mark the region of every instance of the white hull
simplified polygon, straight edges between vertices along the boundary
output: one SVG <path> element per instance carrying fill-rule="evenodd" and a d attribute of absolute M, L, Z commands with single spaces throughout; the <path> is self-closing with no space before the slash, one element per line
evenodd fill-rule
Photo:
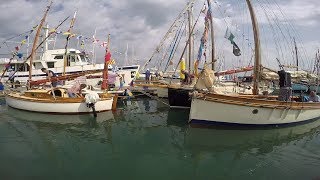
<path fill-rule="evenodd" d="M 29 111 L 35 112 L 50 113 L 73 114 L 82 113 L 88 113 L 92 112 L 92 108 L 88 108 L 85 102 L 80 102 L 76 103 L 70 102 L 48 102 L 34 101 L 16 98 L 10 95 L 6 95 L 6 101 L 7 105 L 13 108 Z M 99 112 L 107 111 L 112 109 L 113 99 L 112 97 L 111 99 L 99 100 L 99 101 L 95 103 L 95 109 L 98 113 Z"/>
<path fill-rule="evenodd" d="M 124 76 L 125 86 L 129 86 L 128 85 L 135 77 L 135 76 L 139 69 L 139 65 L 134 65 L 132 66 L 122 67 L 116 72 L 120 75 L 123 74 Z M 101 70 L 101 72 L 104 68 L 104 64 L 98 64 L 92 65 L 94 64 L 89 64 L 87 65 L 66 67 L 66 74 L 70 74 L 75 73 L 89 71 L 97 70 Z M 22 83 L 26 83 L 29 78 L 29 71 L 24 71 L 26 72 L 16 72 L 15 75 L 15 81 L 19 81 Z M 38 80 L 45 79 L 46 75 L 39 69 L 34 69 L 32 72 L 33 76 L 32 79 L 34 80 Z M 63 67 L 57 67 L 55 68 L 49 68 L 49 70 L 51 70 L 57 74 L 58 76 L 62 75 L 63 71 Z M 94 78 L 88 79 L 88 85 L 95 85 L 103 78 L 99 77 L 98 78 Z M 8 80 L 8 75 L 9 73 L 7 72 L 3 79 L 3 83 L 4 82 Z M 102 72 L 100 73 L 91 74 L 91 75 L 96 76 L 102 76 Z M 116 88 L 120 86 L 118 80 L 116 83 Z M 110 68 L 110 72 L 112 72 L 111 70 Z"/>
<path fill-rule="evenodd" d="M 267 105 L 253 105 L 249 103 L 243 102 L 243 104 L 236 104 L 225 101 L 221 103 L 221 100 L 211 101 L 204 99 L 196 98 L 192 99 L 190 114 L 190 121 L 198 120 L 203 121 L 221 123 L 241 124 L 248 125 L 273 125 L 282 124 L 297 123 L 309 120 L 312 120 L 320 117 L 320 108 L 290 108 L 290 103 L 289 101 L 286 108 L 277 108 L 276 106 L 270 107 L 272 106 L 267 107 Z M 304 104 L 310 104 L 309 102 Z"/>
<path fill-rule="evenodd" d="M 161 98 L 168 98 L 168 88 L 166 87 L 157 87 L 157 96 Z"/>

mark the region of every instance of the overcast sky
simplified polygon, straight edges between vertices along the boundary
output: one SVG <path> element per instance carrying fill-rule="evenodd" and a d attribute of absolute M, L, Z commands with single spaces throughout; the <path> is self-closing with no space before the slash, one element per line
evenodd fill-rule
<path fill-rule="evenodd" d="M 47 20 L 50 26 L 55 26 L 67 16 L 72 16 L 77 9 L 76 21 L 73 32 L 78 35 L 91 38 L 96 30 L 96 39 L 100 40 L 96 47 L 97 61 L 101 61 L 103 57 L 103 48 L 98 45 L 107 39 L 107 34 L 111 33 L 111 48 L 114 57 L 119 64 L 123 64 L 125 59 L 124 53 L 128 43 L 129 49 L 128 54 L 130 62 L 134 58 L 134 63 L 142 63 L 150 58 L 152 53 L 174 20 L 187 3 L 187 0 L 55 0 Z M 259 33 L 263 34 L 262 43 L 269 44 L 262 49 L 266 52 L 262 55 L 268 66 L 274 66 L 276 56 L 284 63 L 290 63 L 292 51 L 286 54 L 282 51 L 289 51 L 292 46 L 290 38 L 295 38 L 301 51 L 299 55 L 303 61 L 311 60 L 319 47 L 320 33 L 320 0 L 252 0 L 257 12 L 258 19 L 261 28 Z M 216 34 L 217 58 L 229 67 L 235 66 L 233 60 L 240 64 L 248 64 L 250 60 L 252 37 L 252 33 L 249 29 L 251 21 L 248 15 L 245 0 L 212 1 L 212 7 Z M 44 0 L 0 0 L 0 39 L 1 45 L 0 53 L 4 54 L 13 50 L 14 45 L 8 42 L 9 49 L 2 41 L 11 37 L 29 30 L 40 21 L 48 1 Z M 242 57 L 233 57 L 231 44 L 223 37 L 227 27 L 232 30 L 236 41 L 242 50 Z M 195 34 L 195 54 L 199 45 L 199 39 L 203 31 L 203 21 L 204 15 L 201 15 Z M 195 1 L 194 14 L 196 18 L 204 1 Z M 57 46 L 65 44 L 64 35 L 58 35 Z M 92 43 L 88 39 L 85 43 L 88 52 L 92 51 Z M 59 29 L 64 32 L 68 29 L 70 22 L 69 20 Z M 70 43 L 70 47 L 77 47 L 77 41 L 75 36 Z M 287 48 L 279 48 L 280 44 L 287 44 Z M 16 37 L 14 41 L 21 41 L 23 37 Z M 305 62 L 305 68 L 310 66 Z M 272 63 L 266 59 L 272 59 Z M 278 29 L 281 25 L 282 30 Z"/>

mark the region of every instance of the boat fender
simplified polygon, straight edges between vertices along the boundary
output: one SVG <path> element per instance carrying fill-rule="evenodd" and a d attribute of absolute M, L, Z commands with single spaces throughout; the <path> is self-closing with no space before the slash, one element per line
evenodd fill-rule
<path fill-rule="evenodd" d="M 99 102 L 100 98 L 99 95 L 95 92 L 91 92 L 85 95 L 85 102 L 88 104 L 95 104 L 98 100 Z"/>

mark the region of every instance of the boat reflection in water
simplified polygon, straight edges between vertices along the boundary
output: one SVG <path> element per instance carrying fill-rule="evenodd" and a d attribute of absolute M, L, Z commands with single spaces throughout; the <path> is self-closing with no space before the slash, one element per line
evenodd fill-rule
<path fill-rule="evenodd" d="M 294 141 L 298 141 L 307 136 L 311 135 L 315 132 L 320 129 L 320 120 L 318 120 L 313 122 L 295 126 L 279 128 L 264 128 L 254 129 L 222 127 L 206 126 L 202 126 L 191 124 L 187 129 L 185 133 L 185 143 L 188 148 L 202 150 L 208 149 L 210 152 L 211 150 L 218 151 L 229 150 L 234 148 L 243 151 L 249 150 L 253 148 L 258 148 L 258 152 L 259 150 L 267 152 L 272 151 L 274 146 L 280 146 Z"/>
<path fill-rule="evenodd" d="M 97 117 L 95 118 L 90 114 L 68 115 L 52 114 L 38 113 L 26 111 L 19 110 L 9 107 L 7 107 L 7 112 L 6 112 L 9 116 L 13 117 L 17 120 L 31 121 L 38 122 L 50 123 L 65 124 L 85 124 L 89 123 L 93 121 L 96 122 L 100 122 L 112 120 L 114 119 L 113 113 L 112 111 L 108 111 L 99 113 Z"/>

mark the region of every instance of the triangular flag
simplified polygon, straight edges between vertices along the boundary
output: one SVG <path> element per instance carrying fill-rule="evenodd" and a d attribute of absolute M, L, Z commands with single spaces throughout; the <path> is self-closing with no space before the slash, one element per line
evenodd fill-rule
<path fill-rule="evenodd" d="M 233 44 L 233 54 L 236 56 L 240 56 L 241 55 L 241 51 L 237 44 L 235 42 L 231 43 Z"/>
<path fill-rule="evenodd" d="M 68 36 L 72 34 L 70 32 L 66 32 L 62 34 L 65 36 Z"/>

